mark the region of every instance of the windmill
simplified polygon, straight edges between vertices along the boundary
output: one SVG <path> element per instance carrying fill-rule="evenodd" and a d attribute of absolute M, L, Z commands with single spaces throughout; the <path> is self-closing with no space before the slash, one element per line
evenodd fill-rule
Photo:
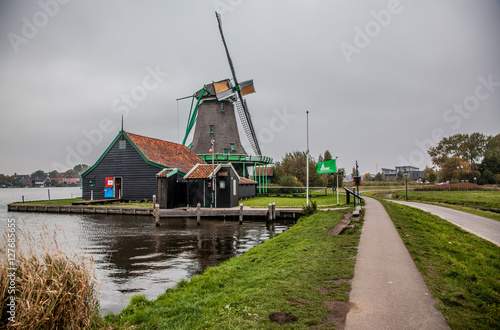
<path fill-rule="evenodd" d="M 185 98 L 192 98 L 191 108 L 184 138 L 182 144 L 186 145 L 187 138 L 194 127 L 193 142 L 188 146 L 205 161 L 212 161 L 213 156 L 217 162 L 231 162 L 240 175 L 246 177 L 246 166 L 260 166 L 272 163 L 272 158 L 263 156 L 257 139 L 247 104 L 242 97 L 255 92 L 253 80 L 249 80 L 239 83 L 235 71 L 234 66 L 227 47 L 222 28 L 221 16 L 216 12 L 216 16 L 220 33 L 233 79 L 227 79 L 207 84 L 193 95 Z M 236 119 L 235 108 L 244 131 L 256 156 L 249 156 L 241 144 Z M 212 140 L 215 140 L 214 149 L 212 151 Z M 213 154 L 209 153 L 211 149 Z"/>

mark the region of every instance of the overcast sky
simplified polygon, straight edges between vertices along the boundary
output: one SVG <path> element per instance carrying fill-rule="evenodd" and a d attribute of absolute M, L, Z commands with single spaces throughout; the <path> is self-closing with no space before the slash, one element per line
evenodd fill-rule
<path fill-rule="evenodd" d="M 500 134 L 500 1 L 491 0 L 395 1 L 293 1 L 227 0 L 205 1 L 126 1 L 60 0 L 0 1 L 0 107 L 1 115 L 0 144 L 0 174 L 26 174 L 38 170 L 67 169 L 80 162 L 92 165 L 120 130 L 121 114 L 126 131 L 175 142 L 182 142 L 190 105 L 188 100 L 176 102 L 177 98 L 190 95 L 210 82 L 231 77 L 214 14 L 215 9 L 222 13 L 224 32 L 239 81 L 254 79 L 256 93 L 246 97 L 263 153 L 279 161 L 287 151 L 306 150 L 306 111 L 310 111 L 309 122 L 311 155 L 316 158 L 327 149 L 350 171 L 357 159 L 362 173 L 403 165 L 421 167 L 432 164 L 423 150 L 436 144 L 443 135 L 477 132 L 493 135 Z M 244 134 L 240 131 L 246 149 L 251 150 Z"/>

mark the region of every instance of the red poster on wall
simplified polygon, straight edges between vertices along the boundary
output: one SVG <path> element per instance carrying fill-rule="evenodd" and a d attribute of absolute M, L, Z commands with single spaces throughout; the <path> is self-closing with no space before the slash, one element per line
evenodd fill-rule
<path fill-rule="evenodd" d="M 114 178 L 112 177 L 109 177 L 105 178 L 105 187 L 114 187 Z"/>

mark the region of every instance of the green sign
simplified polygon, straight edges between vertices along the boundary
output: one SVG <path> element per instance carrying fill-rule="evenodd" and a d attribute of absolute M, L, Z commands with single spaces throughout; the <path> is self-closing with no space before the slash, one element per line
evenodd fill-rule
<path fill-rule="evenodd" d="M 336 165 L 336 161 L 335 159 L 327 161 L 318 163 L 317 173 L 335 173 L 337 172 Z"/>

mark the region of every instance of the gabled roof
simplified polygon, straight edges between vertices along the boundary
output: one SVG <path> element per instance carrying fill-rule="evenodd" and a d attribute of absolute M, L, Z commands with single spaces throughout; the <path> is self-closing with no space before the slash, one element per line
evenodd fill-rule
<path fill-rule="evenodd" d="M 212 170 L 212 165 L 210 164 L 198 164 L 189 171 L 184 177 L 184 179 L 211 179 L 212 177 L 212 173 L 218 173 L 218 171 L 222 168 L 226 168 L 230 167 L 236 175 L 236 176 L 239 182 L 241 179 L 237 172 L 234 168 L 231 163 L 226 163 L 228 164 L 219 164 L 215 167 L 213 171 Z"/>
<path fill-rule="evenodd" d="M 197 164 L 205 163 L 197 155 L 185 146 L 180 144 L 147 137 L 127 132 L 124 133 L 129 137 L 131 143 L 137 147 L 144 157 L 151 162 L 169 168 L 176 168 L 183 173 L 187 173 L 191 168 Z"/>
<path fill-rule="evenodd" d="M 245 178 L 240 178 L 239 180 L 239 184 L 257 184 L 258 182 Z"/>
<path fill-rule="evenodd" d="M 161 169 L 167 168 L 172 169 L 176 168 L 179 172 L 186 173 L 197 164 L 201 164 L 205 162 L 184 145 L 143 136 L 123 131 L 120 131 L 113 141 L 93 166 L 88 169 L 82 175 L 83 178 L 98 165 L 119 139 L 124 138 L 129 142 L 144 160 L 148 164 L 155 166 Z"/>
<path fill-rule="evenodd" d="M 212 165 L 208 164 L 198 164 L 187 173 L 184 177 L 186 179 L 208 179 L 212 177 Z M 219 164 L 214 168 L 214 172 L 217 173 L 221 166 L 221 164 Z"/>

